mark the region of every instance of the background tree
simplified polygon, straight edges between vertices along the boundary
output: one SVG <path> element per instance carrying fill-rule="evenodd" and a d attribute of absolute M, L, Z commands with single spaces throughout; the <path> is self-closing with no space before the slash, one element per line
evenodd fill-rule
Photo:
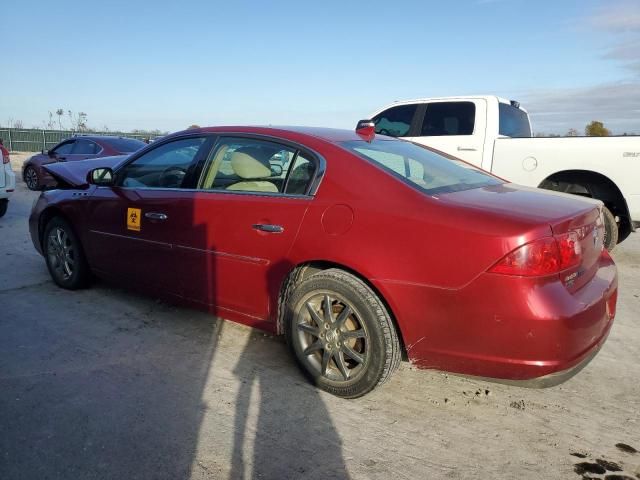
<path fill-rule="evenodd" d="M 64 114 L 64 110 L 62 108 L 58 108 L 55 113 L 58 117 L 58 121 L 59 129 L 62 130 L 61 119 Z"/>
<path fill-rule="evenodd" d="M 597 136 L 601 137 L 604 136 L 608 136 L 612 133 L 606 127 L 605 129 L 603 122 L 597 121 L 593 121 L 585 127 L 585 134 L 588 136 Z"/>
<path fill-rule="evenodd" d="M 200 126 L 196 124 L 193 124 L 189 126 L 188 129 L 189 130 L 193 129 L 197 129 L 201 128 Z"/>
<path fill-rule="evenodd" d="M 570 137 L 576 137 L 580 134 L 579 133 L 576 129 L 572 128 L 570 129 L 569 129 L 565 136 Z"/>

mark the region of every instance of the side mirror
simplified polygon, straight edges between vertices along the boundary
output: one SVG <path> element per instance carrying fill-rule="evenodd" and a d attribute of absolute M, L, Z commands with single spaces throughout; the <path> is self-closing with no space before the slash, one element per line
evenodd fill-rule
<path fill-rule="evenodd" d="M 44 151 L 43 149 L 43 154 L 45 154 L 49 156 L 50 157 L 55 157 L 56 155 L 54 151 L 49 150 L 45 149 Z"/>
<path fill-rule="evenodd" d="M 88 182 L 91 184 L 101 186 L 109 186 L 113 185 L 114 179 L 113 172 L 111 168 L 102 167 L 100 168 L 96 168 L 88 172 Z"/>
<path fill-rule="evenodd" d="M 280 165 L 276 164 L 272 164 L 270 165 L 271 169 L 271 172 L 272 176 L 280 176 L 283 172 L 283 167 Z"/>

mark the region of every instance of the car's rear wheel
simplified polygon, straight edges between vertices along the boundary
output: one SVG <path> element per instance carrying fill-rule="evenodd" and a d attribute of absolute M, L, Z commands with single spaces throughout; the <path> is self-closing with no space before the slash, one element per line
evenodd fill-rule
<path fill-rule="evenodd" d="M 612 251 L 618 243 L 619 228 L 614 215 L 608 208 L 604 207 L 602 209 L 603 213 L 605 230 L 604 239 L 604 246 L 608 251 Z"/>
<path fill-rule="evenodd" d="M 6 214 L 8 207 L 8 201 L 7 199 L 4 199 L 0 200 L 0 217 L 2 217 Z"/>
<path fill-rule="evenodd" d="M 285 313 L 285 325 L 287 340 L 302 370 L 319 388 L 341 397 L 354 398 L 364 395 L 389 378 L 399 365 L 401 355 L 398 335 L 386 307 L 369 286 L 355 276 L 339 269 L 330 269 L 316 273 L 296 286 L 287 301 Z"/>
<path fill-rule="evenodd" d="M 40 183 L 37 171 L 33 167 L 29 166 L 24 170 L 24 180 L 26 184 L 29 189 L 34 191 L 39 189 L 39 183 Z"/>
<path fill-rule="evenodd" d="M 89 267 L 86 261 L 82 247 L 70 224 L 60 217 L 55 217 L 46 225 L 44 236 L 44 251 L 47 267 L 54 282 L 62 288 L 73 290 L 87 286 L 91 276 Z"/>

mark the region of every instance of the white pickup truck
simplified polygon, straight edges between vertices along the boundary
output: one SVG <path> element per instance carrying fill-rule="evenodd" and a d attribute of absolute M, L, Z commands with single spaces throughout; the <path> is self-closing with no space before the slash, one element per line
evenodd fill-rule
<path fill-rule="evenodd" d="M 0 143 L 0 217 L 4 216 L 7 210 L 10 194 L 15 190 L 15 175 L 12 169 L 8 152 Z"/>
<path fill-rule="evenodd" d="M 515 183 L 595 198 L 603 201 L 606 227 L 605 244 L 610 251 L 640 225 L 640 136 L 533 138 L 528 113 L 516 102 L 493 96 L 468 96 L 418 99 L 393 103 L 377 111 L 370 117 L 375 124 L 376 133 L 393 136 L 426 145 L 462 159 Z"/>

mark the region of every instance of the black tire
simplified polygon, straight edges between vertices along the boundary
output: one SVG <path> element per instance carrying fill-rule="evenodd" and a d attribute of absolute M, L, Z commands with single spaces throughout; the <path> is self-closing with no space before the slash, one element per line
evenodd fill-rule
<path fill-rule="evenodd" d="M 6 214 L 8 207 L 8 199 L 3 199 L 1 200 L 0 201 L 0 218 L 4 216 Z"/>
<path fill-rule="evenodd" d="M 85 257 L 82 245 L 68 222 L 59 217 L 54 217 L 46 224 L 43 240 L 43 250 L 48 270 L 54 282 L 60 287 L 71 290 L 75 290 L 86 287 L 90 283 L 91 273 Z"/>
<path fill-rule="evenodd" d="M 614 249 L 618 242 L 619 233 L 618 229 L 618 225 L 612 212 L 608 208 L 604 207 L 602 209 L 603 213 L 605 230 L 604 245 L 607 250 L 611 251 Z"/>
<path fill-rule="evenodd" d="M 287 342 L 302 370 L 316 386 L 334 395 L 346 398 L 356 398 L 364 395 L 386 381 L 399 366 L 401 355 L 400 341 L 392 320 L 385 306 L 369 286 L 355 276 L 338 269 L 328 269 L 315 274 L 296 285 L 286 301 L 284 323 Z M 328 301 L 330 308 L 324 308 Z"/>
<path fill-rule="evenodd" d="M 40 188 L 40 180 L 36 170 L 32 166 L 28 166 L 24 172 L 23 178 L 28 188 L 33 191 L 38 191 Z"/>

